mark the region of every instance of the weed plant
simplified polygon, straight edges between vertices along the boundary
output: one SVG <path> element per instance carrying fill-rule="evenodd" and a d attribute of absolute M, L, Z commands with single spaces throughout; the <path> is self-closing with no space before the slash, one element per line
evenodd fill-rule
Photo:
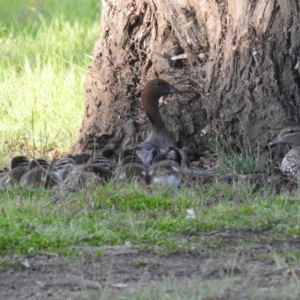
<path fill-rule="evenodd" d="M 230 144 L 224 140 L 222 142 L 216 141 L 213 148 L 217 155 L 218 159 L 218 168 L 220 173 L 222 174 L 235 172 L 239 174 L 243 174 L 266 173 L 270 173 L 270 167 L 267 161 L 260 156 L 261 148 L 259 144 L 255 149 L 247 148 L 243 148 L 238 151 Z"/>

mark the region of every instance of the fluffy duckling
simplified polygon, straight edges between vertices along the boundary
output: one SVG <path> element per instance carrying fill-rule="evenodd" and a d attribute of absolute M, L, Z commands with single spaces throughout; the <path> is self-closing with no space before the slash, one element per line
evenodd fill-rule
<path fill-rule="evenodd" d="M 87 164 L 82 164 L 72 168 L 70 172 L 65 179 L 59 186 L 57 194 L 49 199 L 50 202 L 55 203 L 61 198 L 69 194 L 69 193 L 77 191 L 91 184 L 95 184 L 97 185 L 107 181 L 112 177 L 111 164 L 106 158 L 100 157 L 96 157 L 89 160 Z"/>
<path fill-rule="evenodd" d="M 9 169 L 10 168 L 3 168 L 5 169 L 1 169 L 0 172 L 0 189 L 4 189 L 5 187 L 5 183 L 8 177 Z"/>
<path fill-rule="evenodd" d="M 88 165 L 96 166 L 100 166 L 106 168 L 111 171 L 112 171 L 114 166 L 112 162 L 108 159 L 105 157 L 101 156 L 97 156 L 95 157 L 91 157 L 88 162 Z"/>
<path fill-rule="evenodd" d="M 14 184 L 19 183 L 21 178 L 28 170 L 29 164 L 29 160 L 24 156 L 15 156 L 13 159 L 12 157 L 10 171 L 5 174 L 1 178 L 0 184 L 1 188 L 10 188 L 14 186 Z"/>
<path fill-rule="evenodd" d="M 148 184 L 150 183 L 150 179 L 147 166 L 146 166 L 136 153 L 135 150 L 130 149 L 126 149 L 123 153 L 121 153 L 119 160 L 119 166 L 116 170 L 114 175 L 113 182 L 119 181 L 140 182 L 145 182 L 143 183 Z"/>
<path fill-rule="evenodd" d="M 26 187 L 34 189 L 41 188 L 51 188 L 59 183 L 60 183 L 60 177 L 54 172 L 52 172 L 48 170 L 49 166 L 49 164 L 46 160 L 42 159 L 35 159 L 37 160 L 32 160 L 29 165 L 29 171 L 25 173 L 22 177 L 20 181 L 20 185 Z"/>
<path fill-rule="evenodd" d="M 201 185 L 210 183 L 213 181 L 217 174 L 216 170 L 209 170 L 199 169 L 193 168 L 192 173 L 192 178 L 194 183 L 198 185 Z"/>
<path fill-rule="evenodd" d="M 50 165 L 49 169 L 50 171 L 56 173 L 59 178 L 62 183 L 67 177 L 70 172 L 77 166 L 76 161 L 69 157 L 63 157 L 53 161 Z"/>
<path fill-rule="evenodd" d="M 10 177 L 17 182 L 19 182 L 24 173 L 27 172 L 27 171 L 29 167 L 29 160 L 24 156 L 17 156 L 13 158 L 11 162 L 11 166 Z"/>
<path fill-rule="evenodd" d="M 170 147 L 170 149 L 166 152 L 159 154 L 154 158 L 153 163 L 149 170 L 149 174 L 151 177 L 151 181 L 156 184 L 170 185 L 174 185 L 179 187 L 182 183 L 190 183 L 191 177 L 191 168 L 190 163 L 184 154 L 183 151 L 175 147 Z"/>
<path fill-rule="evenodd" d="M 269 141 L 269 146 L 274 146 L 280 144 L 287 144 L 291 146 L 291 150 L 285 155 L 280 165 L 280 169 L 283 175 L 287 175 L 289 179 L 294 180 L 297 184 L 300 180 L 300 126 L 292 126 L 283 129 L 270 143 Z"/>

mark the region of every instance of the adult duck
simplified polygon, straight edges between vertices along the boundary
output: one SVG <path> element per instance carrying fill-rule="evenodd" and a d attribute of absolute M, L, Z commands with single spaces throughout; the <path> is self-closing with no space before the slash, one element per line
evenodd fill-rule
<path fill-rule="evenodd" d="M 155 79 L 147 82 L 144 88 L 141 96 L 142 104 L 144 110 L 152 126 L 151 132 L 144 142 L 138 145 L 136 149 L 136 153 L 138 156 L 146 166 L 151 166 L 154 158 L 157 153 L 162 153 L 168 151 L 170 147 L 174 147 L 175 145 L 174 141 L 171 135 L 168 131 L 161 117 L 158 106 L 160 97 L 171 94 L 178 94 L 181 92 L 167 82 L 161 79 Z"/>
<path fill-rule="evenodd" d="M 274 146 L 280 144 L 287 144 L 291 146 L 291 150 L 285 155 L 281 163 L 280 168 L 282 174 L 288 176 L 288 178 L 298 183 L 300 180 L 300 126 L 290 126 L 292 127 L 287 127 L 281 130 L 279 134 L 270 142 L 269 141 L 269 146 Z"/>

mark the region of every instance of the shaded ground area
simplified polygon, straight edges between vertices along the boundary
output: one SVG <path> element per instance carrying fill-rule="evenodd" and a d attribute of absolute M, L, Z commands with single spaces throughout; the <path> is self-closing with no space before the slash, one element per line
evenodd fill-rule
<path fill-rule="evenodd" d="M 241 232 L 210 232 L 195 241 L 193 253 L 189 252 L 171 253 L 163 255 L 158 255 L 153 252 L 142 252 L 131 247 L 122 246 L 106 247 L 92 247 L 76 248 L 84 254 L 71 259 L 43 252 L 33 255 L 22 256 L 2 257 L 0 280 L 0 299 L 116 299 L 120 296 L 124 299 L 141 299 L 142 294 L 147 299 L 300 299 L 300 270 L 298 263 L 300 239 L 280 239 L 270 236 L 266 233 L 260 234 Z"/>

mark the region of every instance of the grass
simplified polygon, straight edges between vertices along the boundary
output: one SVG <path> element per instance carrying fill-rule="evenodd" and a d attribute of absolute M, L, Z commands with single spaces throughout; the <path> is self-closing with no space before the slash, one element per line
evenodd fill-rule
<path fill-rule="evenodd" d="M 24 153 L 33 157 L 39 156 L 60 155 L 67 152 L 76 140 L 77 133 L 81 123 L 84 107 L 84 85 L 87 67 L 91 59 L 92 48 L 100 32 L 99 25 L 100 9 L 98 0 L 81 1 L 77 0 L 60 1 L 56 0 L 41 1 L 35 0 L 15 1 L 1 1 L 0 6 L 0 87 L 1 91 L 0 98 L 1 105 L 0 112 L 0 155 L 3 165 L 8 158 L 18 153 Z"/>
<path fill-rule="evenodd" d="M 270 169 L 269 162 L 262 159 L 260 155 L 261 149 L 259 144 L 255 151 L 249 147 L 244 149 L 238 153 L 227 141 L 222 139 L 222 141 L 215 141 L 213 148 L 218 155 L 218 161 L 219 173 L 223 174 L 235 172 L 239 174 L 251 174 L 260 172 L 270 174 Z"/>
<path fill-rule="evenodd" d="M 88 299 L 109 299 L 132 300 L 153 300 L 157 299 L 172 300 L 176 300 L 187 299 L 191 300 L 206 299 L 240 299 L 242 298 L 236 297 L 234 298 L 230 297 L 230 293 L 239 289 L 234 287 L 241 285 L 241 283 L 236 280 L 229 278 L 221 280 L 210 280 L 210 282 L 202 282 L 197 279 L 187 279 L 178 283 L 175 279 L 167 279 L 155 285 L 151 285 L 141 282 L 138 286 L 133 289 L 122 291 L 111 291 Z M 253 289 L 253 286 L 244 285 L 242 293 L 238 294 L 244 296 L 242 299 L 261 299 L 269 300 L 280 299 L 298 299 L 300 291 L 299 286 L 294 283 L 283 288 L 273 291 L 270 289 L 259 288 Z"/>
<path fill-rule="evenodd" d="M 68 200 L 58 205 L 49 204 L 46 200 L 50 192 L 18 188 L 8 191 L 0 191 L 1 204 L 0 235 L 3 237 L 0 242 L 0 253 L 27 253 L 43 250 L 65 253 L 71 252 L 72 246 L 134 245 L 146 250 L 157 250 L 161 253 L 167 253 L 179 250 L 193 251 L 193 246 L 203 240 L 203 233 L 218 230 L 225 230 L 251 232 L 261 232 L 267 231 L 277 237 L 292 237 L 300 235 L 300 209 L 297 202 L 284 195 L 273 195 L 260 192 L 253 192 L 251 185 L 237 184 L 230 187 L 226 185 L 216 185 L 199 189 L 183 189 L 180 193 L 176 191 L 156 190 L 149 192 L 133 186 L 115 187 L 109 185 L 93 190 L 86 190 L 70 196 Z M 196 219 L 187 219 L 187 208 L 195 211 Z M 208 239 L 204 241 L 214 248 L 213 242 Z"/>

